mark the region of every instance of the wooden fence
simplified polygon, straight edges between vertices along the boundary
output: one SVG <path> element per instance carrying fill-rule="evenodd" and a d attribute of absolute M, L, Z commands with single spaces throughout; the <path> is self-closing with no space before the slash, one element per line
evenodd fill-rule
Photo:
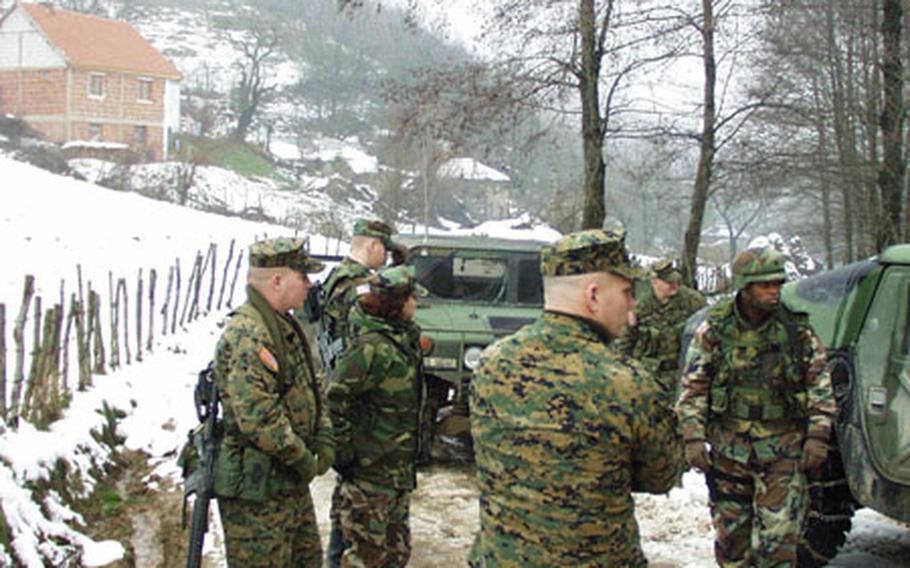
<path fill-rule="evenodd" d="M 35 281 L 32 275 L 25 275 L 20 309 L 12 328 L 13 366 L 10 386 L 7 378 L 6 305 L 0 302 L 0 417 L 9 426 L 16 427 L 21 419 L 44 429 L 60 416 L 71 400 L 73 389 L 83 391 L 92 385 L 92 377 L 142 360 L 144 355 L 153 351 L 156 332 L 163 336 L 175 333 L 186 324 L 223 307 L 231 307 L 244 254 L 235 251 L 235 241 L 231 240 L 225 259 L 220 265 L 217 244 L 210 244 L 205 252 L 198 251 L 187 276 L 183 277 L 179 257 L 169 269 L 162 302 L 156 297 L 158 274 L 156 270 L 138 270 L 132 288 L 128 279 L 108 272 L 106 304 L 91 281 L 83 286 L 81 266 L 77 266 L 77 284 L 66 298 L 67 284 L 61 279 L 59 297 L 49 300 L 54 303 L 45 309 L 43 297 L 35 295 Z M 70 372 L 71 360 L 77 368 Z"/>

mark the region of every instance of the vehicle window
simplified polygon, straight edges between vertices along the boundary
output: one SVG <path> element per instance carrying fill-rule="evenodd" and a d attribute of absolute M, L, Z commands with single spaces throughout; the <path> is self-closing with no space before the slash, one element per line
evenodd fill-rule
<path fill-rule="evenodd" d="M 505 297 L 507 266 L 506 259 L 474 258 L 454 252 L 444 256 L 417 256 L 413 260 L 418 280 L 427 288 L 431 296 L 442 299 L 461 300 L 490 303 L 504 301 Z"/>
<path fill-rule="evenodd" d="M 796 291 L 797 296 L 814 303 L 821 303 L 826 305 L 835 306 L 867 275 L 877 266 L 877 262 L 870 260 L 864 260 L 802 280 L 797 284 Z"/>
<path fill-rule="evenodd" d="M 540 263 L 538 258 L 519 261 L 518 288 L 518 302 L 521 304 L 531 304 L 538 305 L 543 303 L 543 287 L 542 278 L 540 272 Z"/>

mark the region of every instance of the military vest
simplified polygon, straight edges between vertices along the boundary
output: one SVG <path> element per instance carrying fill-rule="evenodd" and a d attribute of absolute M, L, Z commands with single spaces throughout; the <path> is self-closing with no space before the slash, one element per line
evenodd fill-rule
<path fill-rule="evenodd" d="M 714 377 L 710 391 L 710 409 L 713 414 L 742 420 L 761 421 L 802 420 L 807 416 L 805 345 L 802 332 L 807 324 L 804 314 L 793 313 L 783 306 L 758 328 L 742 329 L 735 308 L 735 297 L 720 302 L 708 311 L 708 321 L 716 339 L 714 350 Z"/>

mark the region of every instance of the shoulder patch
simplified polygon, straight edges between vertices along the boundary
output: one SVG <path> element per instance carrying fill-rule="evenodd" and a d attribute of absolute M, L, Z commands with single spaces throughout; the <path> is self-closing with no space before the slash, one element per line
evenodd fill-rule
<path fill-rule="evenodd" d="M 279 372 L 279 367 L 278 362 L 274 355 L 270 351 L 264 347 L 262 347 L 259 352 L 258 355 L 259 358 L 266 367 L 271 371 L 275 373 Z"/>

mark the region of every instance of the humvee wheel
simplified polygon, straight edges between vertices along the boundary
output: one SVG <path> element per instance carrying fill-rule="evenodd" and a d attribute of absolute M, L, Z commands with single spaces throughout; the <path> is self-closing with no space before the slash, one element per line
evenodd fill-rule
<path fill-rule="evenodd" d="M 840 454 L 835 443 L 831 443 L 828 461 L 820 468 L 807 473 L 808 493 L 808 501 L 798 553 L 798 567 L 803 568 L 812 568 L 824 566 L 836 555 L 837 551 L 844 543 L 852 525 L 852 519 L 856 505 L 848 486 Z"/>

